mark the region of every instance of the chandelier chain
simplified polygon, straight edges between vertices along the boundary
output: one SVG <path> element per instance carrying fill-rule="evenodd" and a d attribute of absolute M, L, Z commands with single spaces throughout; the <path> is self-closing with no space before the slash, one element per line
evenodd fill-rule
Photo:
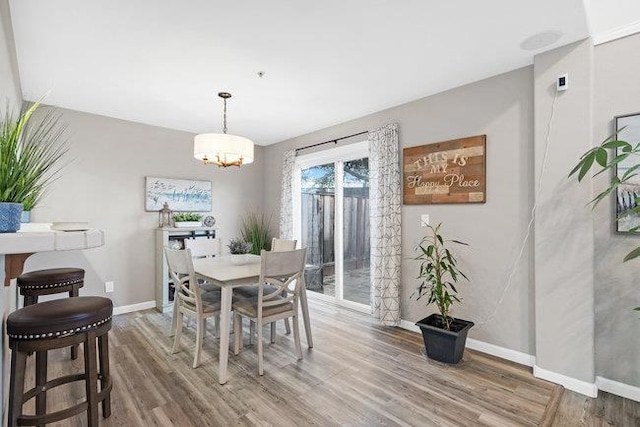
<path fill-rule="evenodd" d="M 226 134 L 227 132 L 227 118 L 226 120 L 227 112 L 227 98 L 224 98 L 224 103 L 223 122 L 223 133 Z"/>

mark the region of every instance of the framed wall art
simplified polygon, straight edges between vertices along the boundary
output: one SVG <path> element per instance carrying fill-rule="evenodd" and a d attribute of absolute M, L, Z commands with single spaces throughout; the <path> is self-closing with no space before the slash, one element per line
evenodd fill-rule
<path fill-rule="evenodd" d="M 486 199 L 486 170 L 485 165 L 486 135 L 476 136 L 414 147 L 403 148 L 403 202 L 408 205 L 425 204 L 468 203 L 484 203 Z"/>
<path fill-rule="evenodd" d="M 162 207 L 166 201 L 173 211 L 208 212 L 212 211 L 212 185 L 210 181 L 187 180 L 150 177 L 146 177 L 145 205 L 146 211 L 159 211 Z"/>
<path fill-rule="evenodd" d="M 627 210 L 634 208 L 638 205 L 637 199 L 640 198 L 640 176 L 635 176 L 619 186 L 616 191 L 616 231 L 623 233 L 640 233 L 640 229 L 634 230 L 635 228 L 640 226 L 640 214 L 634 213 L 623 215 Z M 632 114 L 615 117 L 615 121 L 614 125 L 618 140 L 625 141 L 633 145 L 640 143 L 640 113 Z M 616 165 L 616 176 L 621 179 L 627 170 L 640 162 L 640 157 L 631 155 Z M 619 146 L 616 150 L 616 155 L 620 154 L 620 150 Z"/>

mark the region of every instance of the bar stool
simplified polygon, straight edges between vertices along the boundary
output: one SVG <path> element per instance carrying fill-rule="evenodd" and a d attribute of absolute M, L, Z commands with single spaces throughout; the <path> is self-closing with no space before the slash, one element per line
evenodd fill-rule
<path fill-rule="evenodd" d="M 111 415 L 110 394 L 112 383 L 109 372 L 108 332 L 111 328 L 113 305 L 110 299 L 101 297 L 77 297 L 49 301 L 25 307 L 10 314 L 6 322 L 11 352 L 11 364 L 8 421 L 8 426 L 27 425 L 40 425 L 56 422 L 87 411 L 88 427 L 98 426 L 98 404 L 102 402 L 102 414 L 105 419 Z M 84 373 L 69 375 L 47 380 L 47 351 L 60 348 L 83 343 L 84 357 Z M 81 380 L 85 382 L 86 400 L 69 408 L 47 414 L 46 393 L 57 386 Z M 36 352 L 36 374 L 35 387 L 24 393 L 27 355 Z M 36 401 L 36 415 L 26 415 L 22 412 L 24 403 L 34 397 Z M 96 340 L 98 344 L 98 363 L 96 363 Z M 100 392 L 97 385 L 100 381 Z"/>
<path fill-rule="evenodd" d="M 79 289 L 84 286 L 84 282 L 85 270 L 78 268 L 57 268 L 55 269 L 47 269 L 28 272 L 21 275 L 17 278 L 17 284 L 20 294 L 24 296 L 24 300 L 23 304 L 25 307 L 37 303 L 39 296 L 66 292 L 68 292 L 70 297 L 75 297 L 79 296 Z M 71 357 L 73 360 L 77 359 L 77 346 L 71 347 Z"/>

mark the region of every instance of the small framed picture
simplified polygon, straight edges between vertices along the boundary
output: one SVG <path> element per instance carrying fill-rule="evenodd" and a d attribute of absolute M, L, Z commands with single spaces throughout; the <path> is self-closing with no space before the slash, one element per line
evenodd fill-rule
<path fill-rule="evenodd" d="M 630 179 L 619 186 L 616 192 L 616 231 L 622 233 L 628 233 L 636 227 L 640 226 L 640 214 L 636 213 L 631 213 L 627 215 L 621 215 L 626 211 L 636 207 L 640 198 L 640 174 Z M 640 143 L 640 113 L 634 113 L 615 117 L 614 123 L 617 140 L 625 141 L 633 145 Z M 640 156 L 632 155 L 627 158 L 616 165 L 616 176 L 621 179 L 627 170 L 640 162 Z M 616 148 L 616 155 L 620 154 L 620 148 Z M 633 233 L 640 234 L 640 229 L 633 231 Z"/>

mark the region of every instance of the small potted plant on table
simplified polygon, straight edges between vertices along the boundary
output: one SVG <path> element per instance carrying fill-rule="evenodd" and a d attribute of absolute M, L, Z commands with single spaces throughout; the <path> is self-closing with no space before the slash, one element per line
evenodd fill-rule
<path fill-rule="evenodd" d="M 427 298 L 427 305 L 434 303 L 439 313 L 435 313 L 415 323 L 422 331 L 427 357 L 441 362 L 453 364 L 457 363 L 461 360 L 464 350 L 468 330 L 473 326 L 473 322 L 454 318 L 450 316 L 450 309 L 454 302 L 460 302 L 455 285 L 461 276 L 468 280 L 464 273 L 459 270 L 456 259 L 448 247 L 450 243 L 466 246 L 468 244 L 455 240 L 444 240 L 440 234 L 441 223 L 435 227 L 429 226 L 429 233 L 421 241 L 417 248 L 418 255 L 415 259 L 421 261 L 418 279 L 422 281 L 414 293 L 419 301 L 423 297 Z"/>
<path fill-rule="evenodd" d="M 197 213 L 187 212 L 181 212 L 173 215 L 173 219 L 174 221 L 175 227 L 181 228 L 190 227 L 198 227 L 202 226 L 202 222 L 203 215 Z"/>
<path fill-rule="evenodd" d="M 232 238 L 227 246 L 229 249 L 232 257 L 231 259 L 232 263 L 237 264 L 245 264 L 248 262 L 248 258 L 247 254 L 251 252 L 252 245 L 244 240 L 240 238 Z"/>

